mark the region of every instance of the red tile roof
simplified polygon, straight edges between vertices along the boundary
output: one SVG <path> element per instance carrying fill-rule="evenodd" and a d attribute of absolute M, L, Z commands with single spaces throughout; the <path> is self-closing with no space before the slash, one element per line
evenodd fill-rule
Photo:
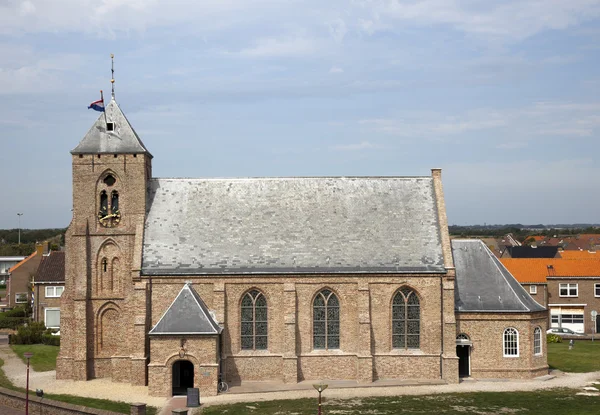
<path fill-rule="evenodd" d="M 600 277 L 600 260 L 588 259 L 542 258 L 529 259 L 523 258 L 504 258 L 500 260 L 504 265 L 517 280 L 522 283 L 545 283 L 547 277 Z"/>

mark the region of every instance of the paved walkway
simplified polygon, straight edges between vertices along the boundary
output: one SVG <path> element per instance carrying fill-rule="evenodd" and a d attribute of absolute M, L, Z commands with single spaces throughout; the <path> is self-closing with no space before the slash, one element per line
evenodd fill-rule
<path fill-rule="evenodd" d="M 491 391 L 529 391 L 556 388 L 567 388 L 582 389 L 600 380 L 600 372 L 575 374 L 553 371 L 552 376 L 523 380 L 500 380 L 496 379 L 478 380 L 469 379 L 458 384 L 446 384 L 441 381 L 407 381 L 397 380 L 379 381 L 367 384 L 361 384 L 351 381 L 323 381 L 330 385 L 324 394 L 330 399 L 344 399 L 379 396 L 413 395 L 464 392 Z M 110 379 L 96 379 L 88 381 L 55 380 L 55 371 L 45 372 L 36 372 L 30 370 L 30 389 L 42 388 L 47 393 L 66 394 L 123 401 L 131 403 L 143 402 L 163 409 L 160 414 L 169 415 L 172 409 L 185 407 L 186 397 L 176 397 L 168 399 L 149 396 L 147 387 L 112 382 Z M 312 386 L 312 380 L 296 384 L 282 384 L 278 382 L 246 382 L 239 386 L 232 386 L 227 393 L 212 397 L 201 397 L 202 406 L 233 403 L 306 398 L 313 398 L 317 395 Z M 0 356 L 5 362 L 3 369 L 9 379 L 17 386 L 25 387 L 26 379 L 26 366 L 7 345 L 0 344 Z"/>

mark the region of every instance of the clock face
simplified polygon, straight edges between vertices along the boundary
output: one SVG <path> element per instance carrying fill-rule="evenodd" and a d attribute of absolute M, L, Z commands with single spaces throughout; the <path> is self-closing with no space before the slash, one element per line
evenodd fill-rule
<path fill-rule="evenodd" d="M 108 214 L 106 210 L 101 210 L 98 214 L 99 223 L 103 226 L 106 227 L 112 227 L 116 226 L 120 222 L 121 216 L 121 214 L 119 210 L 115 210 L 113 213 L 109 213 Z"/>

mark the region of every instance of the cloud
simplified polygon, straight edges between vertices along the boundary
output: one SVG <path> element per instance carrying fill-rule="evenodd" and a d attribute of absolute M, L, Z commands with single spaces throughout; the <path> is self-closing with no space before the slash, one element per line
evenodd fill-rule
<path fill-rule="evenodd" d="M 359 143 L 358 143 L 343 145 L 332 146 L 331 149 L 339 151 L 358 151 L 362 150 L 379 148 L 380 147 L 368 141 L 363 141 Z"/>
<path fill-rule="evenodd" d="M 400 137 L 421 137 L 434 140 L 461 137 L 469 133 L 483 133 L 488 134 L 495 132 L 510 139 L 519 137 L 523 146 L 530 140 L 550 136 L 567 138 L 588 137 L 594 136 L 600 129 L 600 102 L 583 103 L 551 101 L 553 102 L 537 102 L 520 108 L 498 109 L 482 109 L 467 111 L 463 113 L 417 112 L 404 111 L 397 117 L 362 119 L 359 124 L 378 132 Z M 506 143 L 499 144 L 497 148 L 516 148 L 513 140 Z"/>
<path fill-rule="evenodd" d="M 342 73 L 345 71 L 341 68 L 336 66 L 332 66 L 329 71 L 329 73 Z"/>
<path fill-rule="evenodd" d="M 317 46 L 314 40 L 305 37 L 295 36 L 297 37 L 283 38 L 265 38 L 259 39 L 253 47 L 243 49 L 238 53 L 242 56 L 257 58 L 282 57 L 299 57 L 311 55 L 317 51 Z"/>

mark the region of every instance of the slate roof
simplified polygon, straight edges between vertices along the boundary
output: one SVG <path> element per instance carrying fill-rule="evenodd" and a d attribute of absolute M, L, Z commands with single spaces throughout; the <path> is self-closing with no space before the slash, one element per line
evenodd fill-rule
<path fill-rule="evenodd" d="M 35 282 L 65 282 L 65 253 L 61 251 L 51 251 L 49 255 L 42 258 L 42 260 L 38 268 L 37 274 L 35 277 Z"/>
<path fill-rule="evenodd" d="M 213 318 L 205 304 L 196 291 L 192 288 L 191 283 L 186 283 L 173 302 L 154 327 L 150 330 L 149 334 L 156 335 L 176 335 L 191 334 L 212 335 L 221 333 L 222 329 Z"/>
<path fill-rule="evenodd" d="M 75 149 L 70 152 L 73 154 L 141 154 L 145 153 L 152 157 L 114 99 L 113 97 L 105 109 L 106 119 L 102 112 L 99 117 Z M 106 122 L 113 122 L 115 126 L 114 131 L 107 131 L 107 126 Z"/>
<path fill-rule="evenodd" d="M 436 202 L 432 177 L 323 177 L 317 178 L 168 179 L 152 179 L 150 183 L 147 218 L 145 224 L 142 273 L 146 275 L 183 275 L 267 273 L 351 273 L 372 272 L 445 273 Z"/>
<path fill-rule="evenodd" d="M 534 282 L 546 283 L 548 277 L 576 277 L 580 278 L 591 277 L 600 277 L 600 259 L 571 259 L 563 258 L 541 259 L 502 259 L 502 262 L 520 283 L 536 283 Z"/>
<path fill-rule="evenodd" d="M 459 312 L 532 312 L 542 311 L 546 309 L 531 298 L 527 292 L 502 264 L 480 240 L 455 240 L 451 240 L 454 262 L 456 269 L 455 296 L 455 310 Z"/>

